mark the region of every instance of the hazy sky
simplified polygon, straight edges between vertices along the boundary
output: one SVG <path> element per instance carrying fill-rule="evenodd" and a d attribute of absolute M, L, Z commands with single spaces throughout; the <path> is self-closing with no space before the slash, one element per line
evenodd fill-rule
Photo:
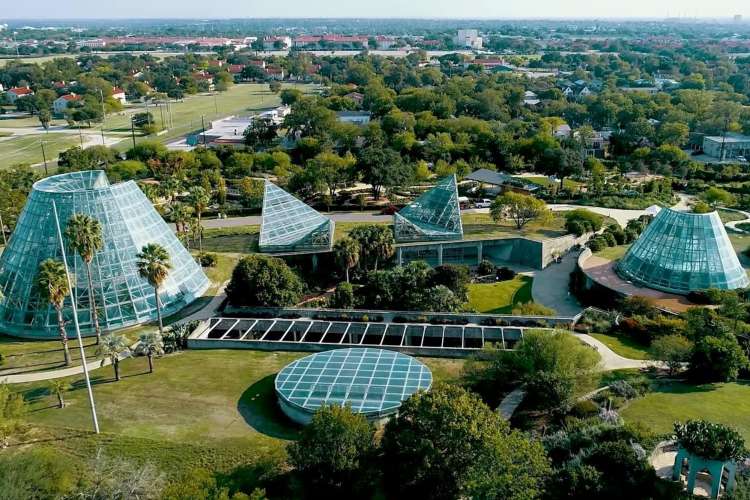
<path fill-rule="evenodd" d="M 249 0 L 223 0 L 216 2 L 197 0 L 30 0 L 23 2 L 10 2 L 0 15 L 0 22 L 4 18 L 199 18 L 260 17 L 387 17 L 478 18 L 641 17 L 689 16 L 694 17 L 725 17 L 740 13 L 750 18 L 750 1 L 742 0 L 536 0 L 527 2 L 516 0 Z"/>

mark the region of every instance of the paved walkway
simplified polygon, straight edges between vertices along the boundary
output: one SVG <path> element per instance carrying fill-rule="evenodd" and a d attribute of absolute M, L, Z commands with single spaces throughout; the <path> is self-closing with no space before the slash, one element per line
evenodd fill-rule
<path fill-rule="evenodd" d="M 226 298 L 225 289 L 229 282 L 230 281 L 225 281 L 217 291 L 216 294 L 207 305 L 198 310 L 186 317 L 179 320 L 175 324 L 179 325 L 193 321 L 198 320 L 198 321 L 207 319 L 211 317 L 218 316 L 218 312 L 221 305 Z"/>
<path fill-rule="evenodd" d="M 750 213 L 740 210 L 725 208 L 723 209 L 725 210 L 738 213 L 746 217 L 742 220 L 732 221 L 725 224 L 726 228 L 736 232 L 746 234 L 750 234 L 750 232 L 736 227 L 739 224 L 743 224 L 750 223 Z"/>
<path fill-rule="evenodd" d="M 533 301 L 555 310 L 559 316 L 574 316 L 580 313 L 583 309 L 574 296 L 568 291 L 569 275 L 575 268 L 577 260 L 577 252 L 570 252 L 563 257 L 562 263 L 552 263 L 543 270 L 534 271 L 534 279 L 532 283 L 532 295 Z"/>
<path fill-rule="evenodd" d="M 498 412 L 503 419 L 508 420 L 510 419 L 517 408 L 522 402 L 526 394 L 523 386 L 517 388 L 506 396 L 501 402 L 496 411 Z"/>
<path fill-rule="evenodd" d="M 608 371 L 620 369 L 645 368 L 661 363 L 655 361 L 645 360 L 634 360 L 620 356 L 613 351 L 600 341 L 593 337 L 587 334 L 577 333 L 573 333 L 578 339 L 592 347 L 601 355 L 601 371 Z"/>
<path fill-rule="evenodd" d="M 0 383 L 5 383 L 10 384 L 35 382 L 56 379 L 81 374 L 83 373 L 83 366 L 79 365 L 62 369 L 45 371 L 24 373 L 4 376 L 0 376 Z M 99 359 L 86 363 L 90 373 L 95 370 L 111 365 L 109 358 L 103 359 Z M 120 356 L 120 360 L 130 357 L 130 353 Z"/>

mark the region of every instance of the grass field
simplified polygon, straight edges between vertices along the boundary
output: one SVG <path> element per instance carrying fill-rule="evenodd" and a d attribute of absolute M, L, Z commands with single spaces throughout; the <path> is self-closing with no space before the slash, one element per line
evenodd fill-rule
<path fill-rule="evenodd" d="M 718 209 L 717 211 L 719 214 L 722 222 L 726 224 L 728 222 L 737 221 L 745 219 L 744 215 L 740 213 L 728 210 Z"/>
<path fill-rule="evenodd" d="M 136 142 L 147 140 L 156 140 L 160 142 L 166 142 L 187 134 L 200 131 L 203 125 L 209 129 L 211 120 L 232 115 L 248 115 L 278 106 L 280 102 L 278 95 L 272 93 L 267 84 L 238 84 L 232 86 L 225 92 L 188 96 L 179 102 L 172 102 L 170 106 L 174 127 L 162 135 L 149 137 L 137 137 Z M 105 132 L 129 133 L 130 129 L 130 116 L 136 112 L 142 112 L 147 108 L 139 107 L 127 107 L 125 112 L 108 117 L 105 123 Z M 153 116 L 156 122 L 161 124 L 162 115 L 167 119 L 167 107 L 148 106 L 148 110 Z M 285 88 L 294 86 L 308 93 L 317 87 L 310 85 L 284 84 Z M 125 135 L 120 147 L 127 148 L 132 145 L 131 138 Z"/>
<path fill-rule="evenodd" d="M 258 245 L 260 226 L 253 225 L 228 228 L 219 228 L 205 229 L 203 236 L 203 250 L 209 252 L 232 253 L 250 253 L 258 251 Z"/>
<path fill-rule="evenodd" d="M 55 407 L 55 398 L 44 383 L 19 385 L 12 388 L 22 391 L 31 405 L 27 421 L 44 429 L 63 429 L 74 436 L 55 444 L 61 449 L 78 456 L 88 456 L 101 446 L 106 454 L 114 448 L 122 456 L 149 460 L 173 473 L 181 473 L 180 468 L 200 466 L 224 469 L 254 460 L 261 456 L 280 452 L 288 440 L 296 438 L 298 430 L 278 409 L 273 386 L 274 375 L 284 366 L 304 354 L 298 353 L 218 350 L 188 351 L 156 360 L 154 374 L 147 374 L 147 363 L 144 357 L 122 361 L 123 381 L 113 382 L 113 371 L 109 366 L 93 372 L 94 392 L 103 437 L 79 434 L 91 428 L 85 389 L 79 377 L 70 378 L 71 389 L 66 395 L 68 406 L 62 410 Z M 419 358 L 432 369 L 436 381 L 457 379 L 463 364 L 462 360 Z"/>
<path fill-rule="evenodd" d="M 493 221 L 489 214 L 483 214 L 474 213 L 462 215 L 462 220 L 465 239 L 478 238 L 499 238 L 517 236 L 521 236 L 542 239 L 559 237 L 565 234 L 564 225 L 565 218 L 559 215 L 554 215 L 550 221 L 545 223 L 535 222 L 529 222 L 522 230 L 517 230 L 513 222 L 504 220 L 499 222 Z"/>
<path fill-rule="evenodd" d="M 60 368 L 64 368 L 64 358 L 62 346 L 60 340 L 40 341 L 25 341 L 5 336 L 0 334 L 0 353 L 4 359 L 0 365 L 0 375 L 8 375 L 26 372 Z M 76 339 L 70 339 L 68 343 L 74 365 L 80 364 L 80 354 L 79 345 Z M 96 350 L 95 339 L 85 338 L 83 342 L 87 359 L 94 356 Z"/>
<path fill-rule="evenodd" d="M 608 247 L 600 251 L 595 253 L 596 256 L 610 260 L 617 260 L 623 257 L 631 245 L 619 245 L 612 247 Z"/>
<path fill-rule="evenodd" d="M 0 168 L 7 168 L 21 164 L 34 164 L 43 162 L 43 156 L 41 146 L 41 141 L 44 141 L 44 146 L 47 158 L 50 163 L 57 159 L 59 152 L 80 144 L 80 139 L 77 134 L 50 133 L 46 134 L 29 135 L 0 139 Z"/>
<path fill-rule="evenodd" d="M 590 335 L 603 343 L 618 355 L 631 359 L 652 359 L 651 355 L 647 347 L 628 338 L 623 336 L 605 334 L 593 333 Z"/>
<path fill-rule="evenodd" d="M 470 284 L 468 292 L 469 299 L 468 306 L 480 313 L 497 314 L 509 314 L 516 304 L 531 302 L 532 298 L 531 294 L 533 277 L 518 275 L 514 279 L 502 282 L 485 284 L 479 283 Z"/>
<path fill-rule="evenodd" d="M 750 383 L 737 383 L 713 384 L 695 386 L 677 383 L 664 386 L 645 396 L 634 401 L 621 412 L 621 416 L 628 422 L 639 422 L 658 433 L 668 433 L 672 431 L 672 425 L 675 420 L 704 419 L 729 425 L 736 428 L 746 440 L 750 440 Z"/>

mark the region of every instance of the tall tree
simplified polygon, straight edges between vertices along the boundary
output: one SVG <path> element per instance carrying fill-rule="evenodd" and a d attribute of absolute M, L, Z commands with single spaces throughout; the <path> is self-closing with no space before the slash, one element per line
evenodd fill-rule
<path fill-rule="evenodd" d="M 101 337 L 101 329 L 99 324 L 95 290 L 93 285 L 92 270 L 92 262 L 97 252 L 103 248 L 104 243 L 101 223 L 96 219 L 83 213 L 76 213 L 69 220 L 65 232 L 65 236 L 69 245 L 75 252 L 79 254 L 85 265 L 86 269 L 89 298 L 89 307 L 91 316 L 91 320 L 94 326 L 96 335 L 96 343 L 99 344 Z"/>
<path fill-rule="evenodd" d="M 206 209 L 210 202 L 210 196 L 204 188 L 199 186 L 195 186 L 190 189 L 190 201 L 194 209 L 198 221 L 198 225 L 202 227 L 202 214 Z M 202 251 L 202 234 L 199 234 L 199 250 Z"/>
<path fill-rule="evenodd" d="M 548 216 L 549 212 L 544 201 L 531 196 L 513 192 L 507 192 L 494 200 L 491 206 L 490 211 L 491 216 L 496 222 L 509 217 L 515 224 L 517 229 L 522 229 L 525 225 L 534 220 Z"/>
<path fill-rule="evenodd" d="M 360 248 L 357 242 L 350 238 L 345 238 L 336 242 L 333 248 L 336 260 L 345 272 L 346 282 L 349 283 L 350 279 L 349 273 L 350 269 L 356 266 L 359 260 L 359 254 Z"/>
<path fill-rule="evenodd" d="M 68 345 L 68 341 L 63 313 L 63 307 L 65 299 L 70 293 L 65 267 L 62 262 L 52 259 L 47 259 L 40 263 L 35 283 L 40 297 L 50 303 L 56 310 L 60 338 L 63 346 L 65 363 L 68 367 L 71 363 L 71 358 Z"/>
<path fill-rule="evenodd" d="M 140 276 L 147 280 L 154 289 L 156 307 L 159 326 L 159 332 L 163 337 L 163 328 L 161 312 L 161 305 L 159 295 L 159 288 L 167 278 L 172 267 L 170 257 L 168 251 L 162 246 L 158 244 L 152 243 L 146 245 L 142 248 L 141 252 L 137 254 L 137 267 Z"/>

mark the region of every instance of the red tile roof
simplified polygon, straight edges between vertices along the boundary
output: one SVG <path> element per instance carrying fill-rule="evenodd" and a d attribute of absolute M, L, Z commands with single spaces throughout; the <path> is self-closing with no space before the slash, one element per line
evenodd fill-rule
<path fill-rule="evenodd" d="M 28 87 L 13 87 L 8 90 L 8 92 L 11 92 L 17 95 L 26 95 L 33 94 L 33 91 Z"/>
<path fill-rule="evenodd" d="M 112 91 L 112 95 L 124 94 L 124 90 L 121 88 L 117 87 L 113 87 Z"/>

